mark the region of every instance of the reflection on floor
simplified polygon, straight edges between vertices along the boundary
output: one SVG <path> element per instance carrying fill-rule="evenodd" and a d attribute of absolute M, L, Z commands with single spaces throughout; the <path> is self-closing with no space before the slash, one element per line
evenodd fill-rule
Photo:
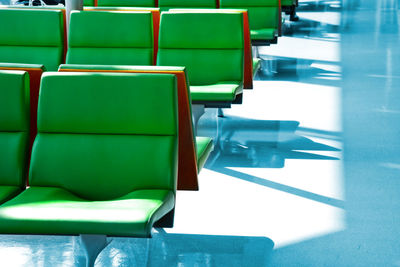
<path fill-rule="evenodd" d="M 253 90 L 245 90 L 243 104 L 224 110 L 225 116 L 217 119 L 216 110 L 208 109 L 199 123 L 199 135 L 215 137 L 215 150 L 200 175 L 200 192 L 178 192 L 174 229 L 157 229 L 152 239 L 113 238 L 110 244 L 99 256 L 95 266 L 258 266 L 290 266 L 290 260 L 283 261 L 279 255 L 296 256 L 296 251 L 285 254 L 286 249 L 295 244 L 304 244 L 311 240 L 326 238 L 345 229 L 344 190 L 342 163 L 341 92 L 340 86 L 341 72 L 339 50 L 340 1 L 300 1 L 299 14 L 300 21 L 294 23 L 286 20 L 284 35 L 277 45 L 259 48 L 263 68 L 257 75 Z M 0 256 L 1 266 L 78 266 L 84 263 L 80 245 L 76 237 L 22 236 L 0 236 Z M 274 247 L 277 257 L 271 257 Z"/>

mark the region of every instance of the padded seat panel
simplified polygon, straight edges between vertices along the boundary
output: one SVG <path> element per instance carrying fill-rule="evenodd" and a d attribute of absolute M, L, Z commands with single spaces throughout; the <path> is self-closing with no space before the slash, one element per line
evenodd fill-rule
<path fill-rule="evenodd" d="M 61 188 L 47 187 L 31 187 L 26 190 L 16 197 L 4 204 L 0 210 L 0 233 L 27 234 L 35 233 L 38 234 L 103 234 L 113 236 L 149 236 L 152 224 L 162 216 L 174 207 L 174 195 L 172 191 L 168 190 L 138 190 L 127 194 L 115 200 L 103 201 L 90 201 L 80 198 Z"/>
<path fill-rule="evenodd" d="M 220 81 L 242 81 L 243 73 L 243 69 L 237 66 L 243 66 L 243 50 L 235 49 L 213 49 L 215 50 L 207 49 L 160 49 L 158 54 L 157 65 L 164 66 L 185 66 L 188 73 L 189 80 L 191 85 L 206 85 L 216 83 Z"/>
<path fill-rule="evenodd" d="M 63 58 L 64 40 L 64 20 L 62 10 L 25 9 L 20 9 L 0 9 L 0 62 L 21 63 L 44 64 L 47 70 L 57 70 L 58 66 L 62 63 Z"/>
<path fill-rule="evenodd" d="M 197 156 L 198 172 L 200 172 L 200 171 L 204 165 L 213 149 L 213 142 L 211 138 L 207 137 L 196 137 Z"/>
<path fill-rule="evenodd" d="M 236 95 L 242 92 L 242 88 L 241 88 L 240 84 L 233 82 L 221 82 L 212 85 L 194 86 L 190 86 L 191 97 L 193 101 L 232 101 L 235 99 Z"/>
<path fill-rule="evenodd" d="M 43 64 L 48 71 L 56 71 L 58 67 L 62 62 L 63 52 L 63 47 L 45 47 L 37 46 L 33 47 L 25 46 L 14 46 L 0 45 L 0 62 L 16 63 L 39 64 Z"/>
<path fill-rule="evenodd" d="M 119 65 L 151 65 L 153 58 L 153 48 L 76 48 L 78 47 L 72 49 L 68 52 L 66 62 L 69 64 L 82 64 Z"/>
<path fill-rule="evenodd" d="M 153 65 L 153 19 L 151 11 L 143 12 L 126 11 L 122 12 L 114 11 L 73 11 L 71 15 L 70 31 L 66 63 L 71 64 L 103 64 L 126 65 Z"/>
<path fill-rule="evenodd" d="M 165 189 L 174 187 L 174 180 L 172 174 L 173 157 L 167 159 L 166 155 L 171 155 L 177 146 L 175 137 L 169 136 L 114 135 L 64 134 L 49 134 L 39 133 L 35 141 L 31 164 L 30 186 L 52 186 L 65 188 L 79 196 L 88 199 L 97 199 L 106 200 L 118 197 L 136 189 L 153 187 Z M 119 178 L 110 180 L 112 176 Z"/>

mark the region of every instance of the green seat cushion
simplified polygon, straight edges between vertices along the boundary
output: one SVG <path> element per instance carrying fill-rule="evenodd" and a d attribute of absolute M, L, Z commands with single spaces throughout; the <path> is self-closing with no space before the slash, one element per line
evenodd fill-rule
<path fill-rule="evenodd" d="M 254 40 L 271 40 L 275 38 L 277 32 L 276 29 L 262 29 L 258 30 L 252 30 L 250 31 L 251 35 L 251 39 Z"/>
<path fill-rule="evenodd" d="M 29 74 L 23 71 L 8 71 L 0 70 L 0 185 L 9 185 L 21 187 L 25 185 L 28 153 L 29 123 L 30 117 L 29 106 Z"/>
<path fill-rule="evenodd" d="M 154 52 L 153 49 L 153 24 L 151 12 L 120 12 L 98 11 L 75 11 L 71 13 L 71 19 L 69 41 L 69 48 L 67 54 L 66 63 L 71 64 L 85 64 L 140 65 L 152 65 Z"/>
<path fill-rule="evenodd" d="M 213 149 L 213 142 L 211 138 L 207 137 L 196 137 L 197 159 L 198 168 L 198 172 L 200 172 L 200 171 L 204 165 Z"/>
<path fill-rule="evenodd" d="M 0 185 L 0 203 L 3 203 L 11 199 L 17 195 L 22 191 L 21 187 L 17 186 L 10 186 Z"/>
<path fill-rule="evenodd" d="M 235 96 L 242 92 L 242 88 L 240 84 L 233 82 L 221 82 L 212 85 L 194 86 L 190 86 L 190 91 L 191 97 L 193 101 L 232 101 L 237 97 Z"/>
<path fill-rule="evenodd" d="M 109 6 L 126 7 L 156 7 L 156 5 L 155 0 L 98 0 L 98 6 L 106 6 L 111 7 Z"/>
<path fill-rule="evenodd" d="M 47 70 L 57 70 L 58 66 L 62 63 L 64 46 L 64 22 L 62 10 L 19 9 L 0 9 L 0 44 L 0 62 L 39 64 L 44 64 Z"/>
<path fill-rule="evenodd" d="M 0 209 L 0 232 L 18 234 L 61 234 L 65 235 L 74 234 L 103 234 L 113 236 L 149 236 L 152 224 L 174 207 L 174 195 L 172 191 L 155 189 L 149 190 L 136 190 L 111 201 L 90 201 L 80 198 L 64 189 L 52 187 L 30 187 L 13 199 L 4 204 Z"/>

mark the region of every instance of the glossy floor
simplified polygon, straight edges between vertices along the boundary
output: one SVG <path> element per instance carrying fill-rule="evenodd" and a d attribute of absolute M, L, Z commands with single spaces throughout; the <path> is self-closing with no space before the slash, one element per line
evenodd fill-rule
<path fill-rule="evenodd" d="M 400 266 L 400 154 L 400 109 L 399 36 L 398 27 L 399 9 L 397 0 L 332 1 L 324 0 L 300 0 L 299 22 L 286 22 L 283 36 L 277 45 L 258 48 L 264 67 L 257 75 L 253 90 L 245 90 L 243 104 L 224 110 L 224 116 L 217 119 L 215 110 L 208 110 L 200 121 L 198 134 L 215 137 L 215 150 L 200 175 L 200 192 L 178 192 L 174 229 L 156 229 L 153 239 L 109 238 L 111 242 L 98 258 L 95 266 L 257 266 Z M 49 236 L 0 236 L 0 266 L 77 266 L 85 264 L 82 249 L 77 237 Z"/>

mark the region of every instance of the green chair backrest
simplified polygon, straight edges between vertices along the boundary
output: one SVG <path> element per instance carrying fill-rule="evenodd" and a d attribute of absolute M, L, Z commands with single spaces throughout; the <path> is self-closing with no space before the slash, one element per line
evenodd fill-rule
<path fill-rule="evenodd" d="M 70 30 L 68 46 L 69 46 L 66 59 L 66 64 L 83 64 L 128 65 L 153 65 L 153 24 L 151 12 L 134 12 L 86 11 L 73 11 L 71 15 Z"/>
<path fill-rule="evenodd" d="M 159 0 L 159 6 L 162 11 L 165 11 L 174 8 L 217 8 L 217 0 L 189 0 L 191 1 L 185 0 Z"/>
<path fill-rule="evenodd" d="M 158 56 L 157 59 L 157 65 L 162 66 L 182 66 L 186 67 L 191 85 L 207 85 L 225 81 L 243 82 L 244 51 L 243 28 L 243 22 L 242 13 L 220 13 L 216 10 L 211 12 L 163 12 L 161 16 Z"/>
<path fill-rule="evenodd" d="M 127 7 L 156 7 L 156 1 L 154 0 L 97 0 L 98 6 L 108 6 Z"/>
<path fill-rule="evenodd" d="M 178 142 L 177 135 L 178 131 L 176 79 L 174 75 L 166 74 L 89 73 L 48 72 L 43 75 L 39 100 L 38 119 L 38 133 L 33 147 L 29 177 L 31 186 L 46 186 L 61 187 L 80 197 L 90 200 L 107 200 L 122 197 L 129 192 L 139 189 L 158 189 L 175 190 L 176 182 Z"/>
<path fill-rule="evenodd" d="M 64 54 L 64 18 L 61 10 L 47 10 L 18 8 L 14 9 L 8 8 L 0 9 L 0 62 L 38 64 L 43 64 L 47 70 L 57 70 L 58 66 L 62 63 Z"/>
<path fill-rule="evenodd" d="M 279 15 L 280 10 L 279 5 L 279 0 L 220 0 L 220 8 L 229 8 L 246 9 L 248 10 L 250 30 L 257 30 L 267 28 L 271 28 L 278 29 L 280 16 Z"/>
<path fill-rule="evenodd" d="M 29 112 L 29 76 L 27 72 L 23 71 L 8 71 L 0 70 L 0 185 L 10 185 L 24 187 L 26 182 L 29 138 L 29 123 L 30 119 Z"/>

